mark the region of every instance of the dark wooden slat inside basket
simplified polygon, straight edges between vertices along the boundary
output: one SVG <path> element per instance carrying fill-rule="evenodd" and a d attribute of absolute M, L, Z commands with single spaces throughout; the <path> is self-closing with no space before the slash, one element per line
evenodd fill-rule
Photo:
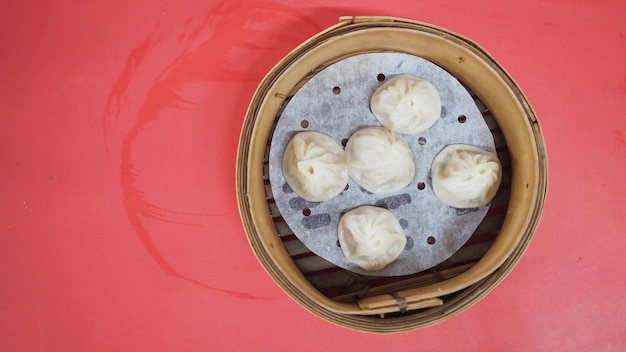
<path fill-rule="evenodd" d="M 501 186 L 487 214 L 477 229 L 461 249 L 448 259 L 434 267 L 411 275 L 388 277 L 365 276 L 343 269 L 312 253 L 293 233 L 282 217 L 272 195 L 269 177 L 269 155 L 272 133 L 270 134 L 264 156 L 264 178 L 266 198 L 277 233 L 290 256 L 300 270 L 319 291 L 328 297 L 341 302 L 349 302 L 355 299 L 393 292 L 397 290 L 424 286 L 456 276 L 467 270 L 485 254 L 498 234 L 504 220 L 508 206 L 511 184 L 511 176 L 510 161 L 504 136 L 489 110 L 475 94 L 468 89 L 474 99 L 494 138 L 496 149 L 503 168 L 503 172 Z M 288 98 L 283 107 L 289 102 Z M 280 113 L 276 120 L 280 118 Z"/>

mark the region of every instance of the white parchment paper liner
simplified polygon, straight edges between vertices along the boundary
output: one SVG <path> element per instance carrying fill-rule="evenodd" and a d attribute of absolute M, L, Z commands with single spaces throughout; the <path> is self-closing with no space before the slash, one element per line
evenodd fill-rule
<path fill-rule="evenodd" d="M 350 57 L 329 66 L 310 79 L 293 97 L 285 108 L 274 130 L 270 148 L 270 183 L 275 202 L 285 221 L 294 233 L 312 252 L 338 266 L 357 273 L 376 276 L 392 276 L 412 274 L 435 266 L 451 256 L 469 239 L 488 211 L 490 204 L 477 209 L 455 209 L 440 202 L 433 193 L 429 176 L 432 162 L 437 153 L 449 144 L 464 143 L 495 152 L 493 137 L 470 94 L 453 76 L 438 66 L 424 59 L 409 54 L 385 52 L 362 54 Z M 381 126 L 370 110 L 369 102 L 373 93 L 381 84 L 382 75 L 387 79 L 400 74 L 408 74 L 428 80 L 437 88 L 442 100 L 442 115 L 433 127 L 417 135 L 403 135 L 412 150 L 416 169 L 416 176 L 409 186 L 397 192 L 385 194 L 372 194 L 362 189 L 351 179 L 348 184 L 349 188 L 332 200 L 317 203 L 308 202 L 297 196 L 287 185 L 282 173 L 282 160 L 285 147 L 294 134 L 300 131 L 317 131 L 327 134 L 339 143 L 344 142 L 358 129 L 368 126 Z M 398 259 L 381 270 L 367 271 L 348 261 L 337 244 L 337 226 L 342 213 L 362 205 L 374 205 L 387 207 L 399 220 L 407 237 L 407 246 Z M 463 124 L 457 118 L 465 115 Z"/>

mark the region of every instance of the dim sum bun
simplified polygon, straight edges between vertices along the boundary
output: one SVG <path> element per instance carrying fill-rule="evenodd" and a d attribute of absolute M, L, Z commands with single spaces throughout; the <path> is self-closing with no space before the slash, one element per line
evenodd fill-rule
<path fill-rule="evenodd" d="M 362 206 L 348 212 L 341 217 L 338 227 L 338 237 L 342 252 L 349 261 L 368 271 L 383 269 L 387 265 L 397 259 L 405 247 L 407 239 L 399 222 L 389 210 L 373 206 Z"/>
<path fill-rule="evenodd" d="M 284 153 L 282 166 L 285 179 L 294 192 L 304 199 L 310 201 L 324 201 L 334 198 L 344 189 L 349 179 L 344 149 L 330 137 L 320 132 L 299 132 L 288 143 Z"/>
<path fill-rule="evenodd" d="M 374 193 L 392 192 L 404 188 L 413 180 L 415 173 L 415 168 L 413 160 L 413 155 L 407 143 L 401 135 L 382 127 L 366 127 L 355 132 L 349 139 L 346 145 L 345 150 L 349 174 L 352 179 L 367 191 Z"/>
<path fill-rule="evenodd" d="M 424 131 L 433 125 L 441 115 L 441 98 L 435 86 L 428 81 L 409 75 L 400 75 L 390 79 L 379 87 L 372 96 L 370 102 L 370 110 L 384 127 L 401 134 L 415 134 Z"/>
<path fill-rule="evenodd" d="M 461 144 L 454 144 L 446 147 L 435 157 L 431 170 L 432 185 L 435 195 L 444 203 L 456 208 L 474 208 L 488 204 L 494 197 L 499 187 L 501 179 L 501 165 L 496 154 L 473 146 Z"/>

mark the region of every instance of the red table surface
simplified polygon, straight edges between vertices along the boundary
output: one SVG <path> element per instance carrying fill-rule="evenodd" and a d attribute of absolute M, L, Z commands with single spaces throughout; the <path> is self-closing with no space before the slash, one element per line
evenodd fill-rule
<path fill-rule="evenodd" d="M 626 1 L 441 1 L 285 1 L 96 1 L 4 1 L 0 6 L 0 351 L 378 351 L 626 351 L 626 181 Z M 354 332 L 327 322 L 304 310 L 274 283 L 254 256 L 240 222 L 235 193 L 236 148 L 246 109 L 255 89 L 268 70 L 298 44 L 331 25 L 342 15 L 383 15 L 405 17 L 435 24 L 470 38 L 485 48 L 515 79 L 536 110 L 546 140 L 549 165 L 549 191 L 543 217 L 529 248 L 511 274 L 488 296 L 459 315 L 429 328 L 387 336 Z"/>

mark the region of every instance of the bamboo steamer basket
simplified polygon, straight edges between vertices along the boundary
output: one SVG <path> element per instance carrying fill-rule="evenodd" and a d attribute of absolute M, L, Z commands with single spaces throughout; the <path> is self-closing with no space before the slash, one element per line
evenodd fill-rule
<path fill-rule="evenodd" d="M 407 331 L 431 325 L 453 316 L 475 303 L 493 289 L 511 270 L 521 257 L 531 240 L 543 209 L 547 184 L 547 165 L 542 134 L 534 112 L 526 98 L 511 77 L 486 51 L 468 39 L 439 27 L 406 19 L 386 17 L 342 17 L 337 24 L 311 38 L 292 51 L 267 74 L 254 95 L 246 115 L 239 141 L 236 182 L 239 211 L 250 245 L 261 264 L 280 287 L 304 308 L 329 322 L 354 330 L 376 333 L 389 333 Z M 505 189 L 498 192 L 503 205 L 493 208 L 465 246 L 449 260 L 434 268 L 412 275 L 400 277 L 376 278 L 354 274 L 325 262 L 306 250 L 281 222 L 280 214 L 271 198 L 267 165 L 272 132 L 280 113 L 291 97 L 315 74 L 331 64 L 354 55 L 374 52 L 397 52 L 415 55 L 431 61 L 448 71 L 471 91 L 487 122 L 492 119 L 492 130 L 499 152 L 505 153 L 509 171 Z"/>

